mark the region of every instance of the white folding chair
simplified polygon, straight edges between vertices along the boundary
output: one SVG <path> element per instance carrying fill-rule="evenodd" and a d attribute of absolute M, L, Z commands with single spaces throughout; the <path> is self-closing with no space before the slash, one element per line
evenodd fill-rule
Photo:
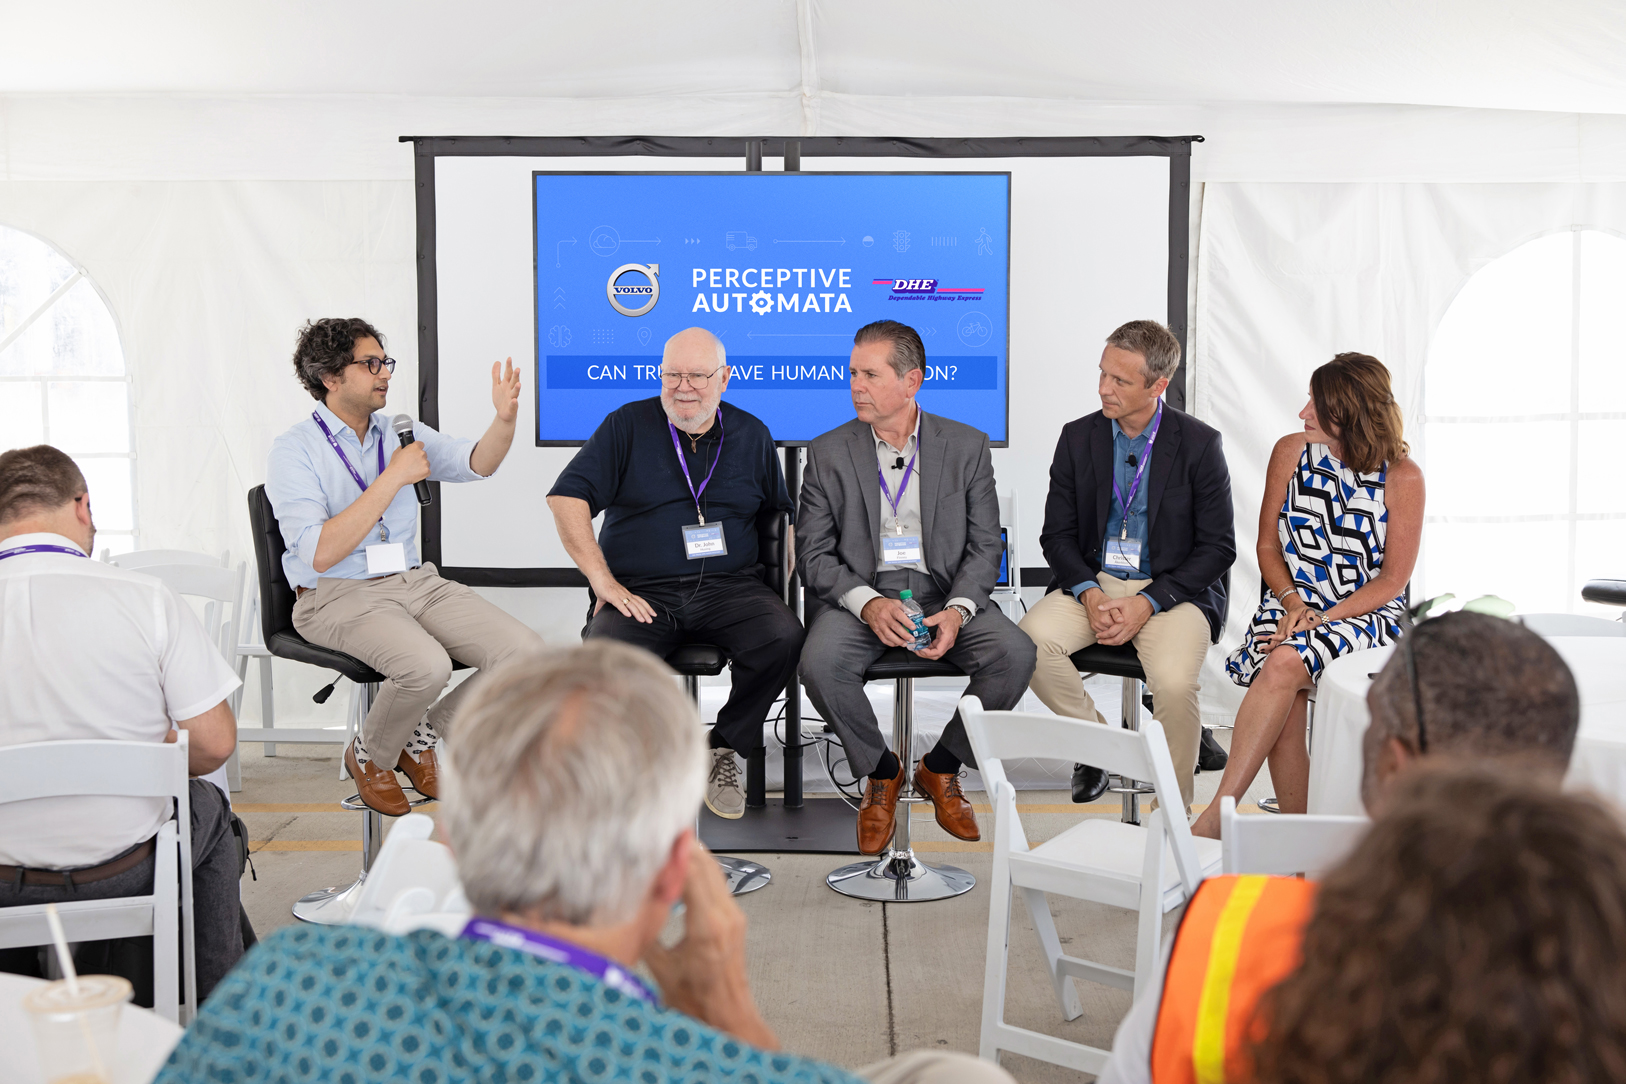
<path fill-rule="evenodd" d="M 1359 842 L 1370 826 L 1368 818 L 1356 816 L 1281 814 L 1274 816 L 1242 816 L 1238 814 L 1234 797 L 1221 798 L 1221 836 L 1223 873 L 1229 874 L 1297 875 L 1317 876 L 1341 862 Z"/>
<path fill-rule="evenodd" d="M 462 891 L 455 861 L 449 848 L 432 838 L 435 826 L 432 817 L 412 812 L 398 819 L 389 831 L 363 885 L 349 923 L 396 932 L 425 927 L 440 928 L 448 922 L 456 924 L 456 934 L 473 914 Z M 423 918 L 435 916 L 434 922 L 424 923 Z"/>
<path fill-rule="evenodd" d="M 78 942 L 137 936 L 153 937 L 154 1011 L 183 1026 L 194 1018 L 197 1006 L 188 771 L 188 734 L 181 730 L 175 743 L 81 740 L 35 742 L 0 747 L 0 804 L 58 797 L 106 796 L 172 798 L 174 814 L 158 831 L 154 883 L 151 895 L 57 903 L 67 940 Z M 0 908 L 0 949 L 46 945 L 52 942 L 44 904 Z"/>
<path fill-rule="evenodd" d="M 1153 719 L 1138 732 L 1042 713 L 984 711 L 976 698 L 965 697 L 959 706 L 993 810 L 994 851 L 980 1049 L 981 1057 L 998 1062 L 1000 1051 L 1010 1051 L 1097 1075 L 1104 1067 L 1109 1051 L 1007 1024 L 1003 1016 L 1007 977 L 1010 909 L 1014 890 L 1020 890 L 1032 918 L 1064 1018 L 1072 1021 L 1083 1013 L 1073 981 L 1079 978 L 1136 992 L 1151 980 L 1159 961 L 1163 915 L 1186 902 L 1205 877 L 1219 872 L 1221 861 L 1219 841 L 1194 838 L 1179 811 L 1184 808 L 1161 725 Z M 1006 760 L 1035 757 L 1091 764 L 1129 780 L 1150 781 L 1160 805 L 1143 826 L 1105 818 L 1086 818 L 1050 840 L 1030 848 L 1017 811 L 1016 794 L 1002 767 Z M 1063 955 L 1046 897 L 1047 892 L 1139 912 L 1135 968 L 1131 971 Z"/>
<path fill-rule="evenodd" d="M 258 660 L 262 727 L 269 730 L 275 726 L 272 654 L 264 642 L 259 619 L 260 602 L 256 583 L 250 582 L 247 587 L 248 592 L 243 608 L 244 618 L 239 624 L 241 635 L 236 646 L 234 666 L 239 680 L 244 683 L 234 695 L 233 706 L 234 715 L 240 715 L 239 709 L 246 689 L 247 668 L 250 658 Z M 273 757 L 277 755 L 276 742 L 264 742 L 264 756 Z"/>
<path fill-rule="evenodd" d="M 195 551 L 167 549 L 138 550 L 116 555 L 104 547 L 101 560 L 123 569 L 140 571 L 152 565 L 193 564 L 224 567 L 229 566 L 229 550 L 217 556 Z"/>
<path fill-rule="evenodd" d="M 160 580 L 178 595 L 200 599 L 204 604 L 203 623 L 228 666 L 235 667 L 240 621 L 240 610 L 246 576 L 246 562 L 239 562 L 235 569 L 226 566 L 189 563 L 149 563 L 133 570 Z M 231 792 L 241 790 L 241 771 L 238 753 L 235 747 L 226 764 L 205 778 L 224 789 L 229 802 Z M 141 555 L 140 550 L 119 559 Z"/>

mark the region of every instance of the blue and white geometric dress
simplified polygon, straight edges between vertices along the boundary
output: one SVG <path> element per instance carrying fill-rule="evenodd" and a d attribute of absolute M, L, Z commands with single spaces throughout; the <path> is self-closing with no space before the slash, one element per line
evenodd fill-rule
<path fill-rule="evenodd" d="M 1387 523 L 1385 498 L 1386 462 L 1375 474 L 1358 474 L 1332 454 L 1325 444 L 1308 444 L 1299 460 L 1278 519 L 1279 540 L 1294 587 L 1305 604 L 1322 613 L 1352 595 L 1374 577 L 1382 566 Z M 1342 655 L 1392 643 L 1398 636 L 1405 607 L 1403 595 L 1367 614 L 1333 621 L 1299 632 L 1284 642 L 1297 651 L 1312 679 L 1317 679 L 1324 666 Z M 1226 671 L 1235 685 L 1249 686 L 1266 656 L 1263 645 L 1274 634 L 1285 609 L 1272 591 L 1264 586 L 1261 603 L 1241 646 L 1227 658 Z"/>

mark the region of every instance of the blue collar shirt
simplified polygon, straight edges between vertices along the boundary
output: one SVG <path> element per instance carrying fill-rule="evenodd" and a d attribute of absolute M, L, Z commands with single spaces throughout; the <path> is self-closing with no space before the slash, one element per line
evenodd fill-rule
<path fill-rule="evenodd" d="M 312 565 L 323 524 L 363 495 L 360 488 L 312 417 L 306 417 L 276 439 L 269 456 L 265 486 L 287 548 L 282 560 L 285 574 L 291 586 L 315 588 L 319 577 Z M 388 426 L 391 416 L 381 412 L 372 414 L 365 441 L 321 402 L 314 407 L 364 481 L 370 485 L 380 475 L 378 454 L 382 447 L 385 466 L 400 442 Z M 429 480 L 459 482 L 480 480 L 470 463 L 476 441 L 445 436 L 420 422 L 414 422 L 414 440 L 423 442 L 431 468 Z M 421 564 L 416 540 L 419 506 L 412 486 L 404 487 L 395 495 L 382 520 L 390 541 L 403 543 L 408 568 Z M 375 524 L 354 551 L 320 575 L 325 578 L 368 579 L 366 547 L 382 542 L 379 524 Z"/>
<path fill-rule="evenodd" d="M 1134 438 L 1126 436 L 1117 420 L 1111 421 L 1113 436 L 1114 477 L 1118 485 L 1110 501 L 1107 532 L 1103 537 L 1102 553 L 1107 538 L 1117 537 L 1124 527 L 1125 510 L 1117 493 L 1127 494 L 1134 480 L 1136 469 L 1128 464 L 1129 456 L 1134 455 L 1137 463 L 1145 462 L 1150 425 Z M 1150 566 L 1149 517 L 1150 464 L 1148 462 L 1140 485 L 1130 502 L 1128 513 L 1127 536 L 1142 541 L 1137 578 L 1151 579 Z M 1098 580 L 1089 580 L 1070 588 L 1070 592 L 1078 599 L 1089 587 L 1099 587 Z M 1159 603 L 1148 592 L 1142 591 L 1157 614 L 1161 609 Z M 1130 578 L 1103 567 L 1101 574 L 1120 579 Z"/>

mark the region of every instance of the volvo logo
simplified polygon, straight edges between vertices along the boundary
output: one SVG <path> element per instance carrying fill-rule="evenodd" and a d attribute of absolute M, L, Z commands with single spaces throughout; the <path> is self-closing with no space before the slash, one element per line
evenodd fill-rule
<path fill-rule="evenodd" d="M 639 317 L 651 311 L 657 303 L 659 294 L 658 264 L 648 264 L 627 263 L 617 268 L 610 275 L 607 285 L 607 294 L 610 305 L 620 314 L 630 317 Z M 623 276 L 628 276 L 627 282 L 621 283 Z"/>

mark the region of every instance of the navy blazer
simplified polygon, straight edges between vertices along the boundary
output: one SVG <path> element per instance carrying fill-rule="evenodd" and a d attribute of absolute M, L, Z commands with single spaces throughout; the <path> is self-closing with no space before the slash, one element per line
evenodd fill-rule
<path fill-rule="evenodd" d="M 1219 431 L 1166 404 L 1147 470 L 1149 551 L 1152 581 L 1145 590 L 1165 611 L 1182 602 L 1193 602 L 1207 617 L 1216 643 L 1225 619 L 1227 574 L 1235 559 L 1234 514 L 1227 467 Z M 1040 546 L 1053 573 L 1047 592 L 1100 578 L 1102 546 L 1112 499 L 1113 441 L 1111 421 L 1099 411 L 1068 423 L 1060 434 L 1052 465 Z"/>

